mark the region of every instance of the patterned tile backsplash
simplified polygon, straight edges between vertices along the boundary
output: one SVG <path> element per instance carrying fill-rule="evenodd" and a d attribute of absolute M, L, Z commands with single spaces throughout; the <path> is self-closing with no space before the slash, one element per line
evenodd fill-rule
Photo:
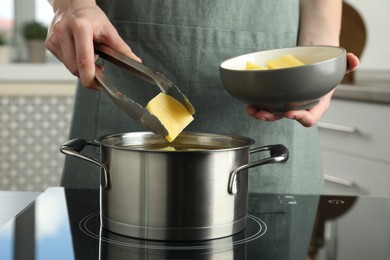
<path fill-rule="evenodd" d="M 59 146 L 68 139 L 69 125 L 73 107 L 73 96 L 0 96 L 0 190 L 38 191 L 42 191 L 51 186 L 58 186 L 60 179 L 65 156 L 59 152 Z"/>

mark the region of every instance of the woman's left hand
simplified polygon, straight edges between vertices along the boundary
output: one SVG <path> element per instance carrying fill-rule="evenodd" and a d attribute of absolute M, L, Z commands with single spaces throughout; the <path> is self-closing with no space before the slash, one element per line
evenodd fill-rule
<path fill-rule="evenodd" d="M 334 90 L 329 93 L 320 99 L 319 103 L 315 106 L 306 110 L 294 110 L 281 114 L 273 114 L 269 112 L 264 110 L 260 110 L 253 106 L 247 106 L 247 113 L 256 119 L 260 120 L 271 121 L 275 121 L 283 118 L 287 118 L 292 119 L 297 121 L 304 126 L 307 127 L 313 126 L 321 117 L 325 113 L 329 106 Z M 347 53 L 347 73 L 351 72 L 357 69 L 359 62 L 358 57 L 351 53 Z"/>

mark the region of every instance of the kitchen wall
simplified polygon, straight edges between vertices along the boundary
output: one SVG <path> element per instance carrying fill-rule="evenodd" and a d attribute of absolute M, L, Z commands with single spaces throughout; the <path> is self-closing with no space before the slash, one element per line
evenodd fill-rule
<path fill-rule="evenodd" d="M 346 2 L 353 6 L 360 14 L 365 22 L 367 33 L 367 38 L 366 47 L 361 59 L 361 64 L 359 70 L 386 70 L 390 71 L 390 35 L 389 31 L 390 21 L 390 17 L 389 13 L 390 7 L 390 0 L 377 0 L 373 1 L 361 0 L 346 0 Z"/>

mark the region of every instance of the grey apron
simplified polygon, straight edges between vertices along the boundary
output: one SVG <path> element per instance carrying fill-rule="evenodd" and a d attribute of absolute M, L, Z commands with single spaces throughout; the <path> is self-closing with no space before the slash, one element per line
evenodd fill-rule
<path fill-rule="evenodd" d="M 299 0 L 269 0 L 137 0 L 115 1 L 102 0 L 97 2 L 106 13 L 123 38 L 147 66 L 162 73 L 177 85 L 188 97 L 196 109 L 195 119 L 186 130 L 237 134 L 249 137 L 256 141 L 256 146 L 279 143 L 285 145 L 290 150 L 290 158 L 287 163 L 262 166 L 250 170 L 250 191 L 293 193 L 321 193 L 323 184 L 318 139 L 316 127 L 306 128 L 294 121 L 285 119 L 275 122 L 265 122 L 253 119 L 246 114 L 246 105 L 230 97 L 223 88 L 219 76 L 218 67 L 223 60 L 238 55 L 266 49 L 295 46 L 297 41 L 299 14 Z M 97 93 L 79 86 L 77 92 L 70 138 L 84 138 L 90 140 L 105 134 L 146 130 L 143 126 L 139 125 L 116 107 L 104 93 Z M 158 88 L 138 79 L 114 65 L 106 63 L 105 72 L 122 92 L 144 106 L 159 92 Z M 99 168 L 79 159 L 67 157 L 62 180 L 62 186 L 77 188 L 97 188 L 99 184 Z M 97 149 L 87 149 L 86 153 L 95 158 L 99 158 Z"/>

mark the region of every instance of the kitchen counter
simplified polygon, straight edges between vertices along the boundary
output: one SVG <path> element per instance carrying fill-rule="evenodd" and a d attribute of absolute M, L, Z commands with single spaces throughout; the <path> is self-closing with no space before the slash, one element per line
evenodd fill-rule
<path fill-rule="evenodd" d="M 0 96 L 74 96 L 76 86 L 77 78 L 68 71 L 63 64 L 57 63 L 30 64 L 28 63 L 16 63 L 14 64 L 0 64 Z"/>
<path fill-rule="evenodd" d="M 72 83 L 76 82 L 76 77 L 71 74 L 62 63 L 12 63 L 10 64 L 0 64 L 0 82 L 4 83 L 19 82 L 25 82 L 29 83 L 34 82 L 55 82 Z"/>
<path fill-rule="evenodd" d="M 340 84 L 336 89 L 333 98 L 367 102 L 386 104 L 390 104 L 390 71 L 358 71 L 355 76 L 354 82 L 350 84 Z"/>
<path fill-rule="evenodd" d="M 1 210 L 0 219 L 0 227 L 4 226 L 7 222 L 13 218 L 26 207 L 37 198 L 41 194 L 38 192 L 27 192 L 5 191 L 0 191 L 0 206 Z"/>
<path fill-rule="evenodd" d="M 374 86 L 352 85 L 346 85 L 342 84 L 337 87 L 335 92 L 333 98 L 350 100 L 367 102 L 387 104 L 390 104 L 390 86 Z"/>

